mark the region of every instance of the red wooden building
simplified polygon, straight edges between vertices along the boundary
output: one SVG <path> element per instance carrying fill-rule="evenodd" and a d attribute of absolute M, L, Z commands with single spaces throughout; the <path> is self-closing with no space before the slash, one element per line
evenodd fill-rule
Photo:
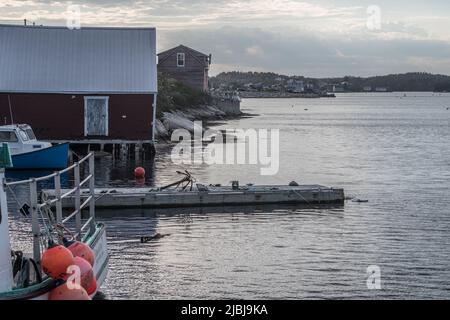
<path fill-rule="evenodd" d="M 157 81 L 156 52 L 156 31 L 152 28 L 83 28 L 79 30 L 71 30 L 61 27 L 32 27 L 0 25 L 0 124 L 21 123 L 30 124 L 34 130 L 38 139 L 53 141 L 69 141 L 75 143 L 89 143 L 102 140 L 106 143 L 130 143 L 134 142 L 151 143 L 154 139 L 154 124 L 156 108 Z"/>

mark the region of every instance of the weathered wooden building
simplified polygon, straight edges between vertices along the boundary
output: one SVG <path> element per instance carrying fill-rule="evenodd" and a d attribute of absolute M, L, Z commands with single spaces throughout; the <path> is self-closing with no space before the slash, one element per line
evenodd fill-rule
<path fill-rule="evenodd" d="M 157 87 L 156 46 L 156 32 L 154 28 L 83 28 L 79 30 L 71 30 L 61 27 L 31 27 L 0 25 L 0 123 L 26 123 L 31 125 L 39 139 L 53 141 L 67 141 L 75 143 L 91 143 L 102 140 L 106 143 L 129 143 L 133 142 L 152 143 L 154 135 L 154 127 Z"/>
<path fill-rule="evenodd" d="M 208 74 L 211 61 L 211 55 L 207 55 L 182 45 L 179 46 L 158 54 L 158 71 L 187 85 L 194 88 L 205 91 L 208 90 L 209 82 Z"/>

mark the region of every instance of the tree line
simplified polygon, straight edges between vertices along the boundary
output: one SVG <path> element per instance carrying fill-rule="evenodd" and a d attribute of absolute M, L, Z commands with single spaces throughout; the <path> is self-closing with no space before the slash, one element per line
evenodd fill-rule
<path fill-rule="evenodd" d="M 243 72 L 234 71 L 230 72 L 223 72 L 210 79 L 210 83 L 213 88 L 225 87 L 228 89 L 239 89 L 249 83 L 270 86 L 283 83 L 290 79 L 300 80 L 313 85 L 318 88 L 335 84 L 342 85 L 346 91 L 357 92 L 367 90 L 369 87 L 373 89 L 380 87 L 387 88 L 388 91 L 420 91 L 443 92 L 450 92 L 450 76 L 444 75 L 421 72 L 415 72 L 400 74 L 393 74 L 381 76 L 367 77 L 357 77 L 351 76 L 328 78 L 311 78 L 300 76 L 289 76 L 268 72 Z"/>

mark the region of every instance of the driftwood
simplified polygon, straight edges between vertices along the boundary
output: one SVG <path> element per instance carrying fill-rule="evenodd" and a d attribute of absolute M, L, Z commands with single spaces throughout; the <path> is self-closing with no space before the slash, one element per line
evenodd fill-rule
<path fill-rule="evenodd" d="M 195 184 L 195 178 L 193 178 L 191 174 L 186 170 L 183 172 L 179 171 L 175 171 L 179 174 L 183 176 L 183 178 L 177 181 L 167 185 L 160 188 L 160 190 L 164 190 L 172 187 L 181 188 L 182 191 L 186 190 L 187 187 L 190 186 L 190 191 L 192 191 L 193 187 L 194 182 Z"/>
<path fill-rule="evenodd" d="M 145 236 L 141 237 L 141 243 L 146 243 L 153 240 L 157 240 L 170 235 L 171 234 L 164 234 L 156 233 L 155 235 L 151 236 Z"/>

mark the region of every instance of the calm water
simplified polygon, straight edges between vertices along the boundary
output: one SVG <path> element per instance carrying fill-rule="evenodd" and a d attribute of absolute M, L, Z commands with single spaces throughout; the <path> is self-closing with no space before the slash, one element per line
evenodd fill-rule
<path fill-rule="evenodd" d="M 313 209 L 277 207 L 265 208 L 239 208 L 233 211 L 218 209 L 211 213 L 206 209 L 179 211 L 128 210 L 102 212 L 99 218 L 107 224 L 111 257 L 109 275 L 102 291 L 107 299 L 132 299 L 279 298 L 296 299 L 341 298 L 450 298 L 450 147 L 450 110 L 450 95 L 416 93 L 395 94 L 343 94 L 334 99 L 249 99 L 242 102 L 243 111 L 258 115 L 215 125 L 216 128 L 280 128 L 280 170 L 276 176 L 260 176 L 258 166 L 185 166 L 202 182 L 227 184 L 231 181 L 280 184 L 290 181 L 344 187 L 347 194 L 369 199 L 368 203 L 346 202 L 345 207 Z M 135 163 L 103 158 L 97 161 L 97 180 L 99 185 L 140 185 L 131 177 Z M 170 146 L 160 146 L 154 163 L 144 162 L 148 175 L 146 185 L 162 185 L 176 179 L 175 170 L 183 168 L 170 163 Z M 366 268 L 374 264 L 381 268 L 382 291 L 368 290 Z M 171 234 L 163 239 L 146 244 L 139 244 L 139 236 L 156 233 Z M 16 233 L 24 223 L 17 215 L 13 226 Z M 16 238 L 25 237 L 22 231 Z"/>

